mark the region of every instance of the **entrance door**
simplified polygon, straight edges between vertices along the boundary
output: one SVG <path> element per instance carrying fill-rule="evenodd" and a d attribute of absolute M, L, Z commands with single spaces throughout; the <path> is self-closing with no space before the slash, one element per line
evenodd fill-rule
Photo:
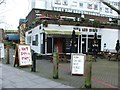
<path fill-rule="evenodd" d="M 63 53 L 63 39 L 61 38 L 55 38 L 54 41 L 54 46 L 55 44 L 58 48 L 58 53 Z"/>

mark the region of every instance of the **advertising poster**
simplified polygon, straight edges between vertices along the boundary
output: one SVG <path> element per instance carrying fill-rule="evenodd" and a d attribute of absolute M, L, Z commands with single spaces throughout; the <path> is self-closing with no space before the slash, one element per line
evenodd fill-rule
<path fill-rule="evenodd" d="M 18 55 L 19 61 L 19 65 L 22 66 L 32 65 L 32 60 L 31 53 L 31 49 L 29 45 L 18 45 Z"/>
<path fill-rule="evenodd" d="M 71 74 L 77 74 L 75 75 L 79 74 L 77 75 L 83 75 L 84 73 L 84 68 L 85 58 L 85 54 L 74 54 L 76 53 L 72 54 L 71 59 L 72 60 L 71 65 L 71 71 L 72 69 Z"/>

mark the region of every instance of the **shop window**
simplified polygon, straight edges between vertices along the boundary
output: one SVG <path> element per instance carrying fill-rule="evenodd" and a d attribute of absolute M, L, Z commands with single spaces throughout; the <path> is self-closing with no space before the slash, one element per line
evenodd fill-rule
<path fill-rule="evenodd" d="M 89 30 L 87 28 L 83 28 L 82 31 L 83 32 L 87 32 Z"/>
<path fill-rule="evenodd" d="M 98 32 L 98 30 L 96 29 L 89 29 L 89 32 Z"/>
<path fill-rule="evenodd" d="M 36 35 L 34 36 L 33 37 L 32 45 L 38 46 L 38 35 Z"/>
<path fill-rule="evenodd" d="M 27 44 L 30 44 L 31 42 L 31 36 L 27 36 Z"/>
<path fill-rule="evenodd" d="M 94 38 L 94 35 L 88 35 L 89 38 Z"/>
<path fill-rule="evenodd" d="M 83 38 L 86 38 L 86 35 L 82 35 Z"/>

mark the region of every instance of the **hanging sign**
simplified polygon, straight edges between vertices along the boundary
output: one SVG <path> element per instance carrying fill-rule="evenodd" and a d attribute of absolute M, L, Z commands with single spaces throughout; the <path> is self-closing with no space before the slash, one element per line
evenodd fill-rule
<path fill-rule="evenodd" d="M 2 43 L 0 43 L 0 58 L 4 58 L 5 54 L 4 56 L 5 53 L 4 52 L 4 44 Z"/>
<path fill-rule="evenodd" d="M 71 74 L 79 75 L 83 75 L 84 73 L 84 67 L 85 59 L 86 55 L 84 54 L 77 54 L 75 53 L 71 55 L 71 61 L 72 59 L 71 64 Z"/>
<path fill-rule="evenodd" d="M 32 63 L 31 50 L 30 45 L 27 45 L 20 44 L 16 45 L 16 53 L 14 67 L 16 63 L 18 66 L 25 66 L 32 65 Z"/>

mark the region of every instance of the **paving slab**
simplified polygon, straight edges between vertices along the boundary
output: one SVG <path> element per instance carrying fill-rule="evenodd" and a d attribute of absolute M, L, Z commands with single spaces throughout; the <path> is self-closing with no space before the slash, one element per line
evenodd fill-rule
<path fill-rule="evenodd" d="M 52 81 L 49 79 L 44 78 L 28 72 L 20 70 L 21 69 L 16 68 L 6 65 L 3 64 L 1 68 L 3 68 L 4 72 L 3 70 L 2 75 L 3 75 L 1 79 L 2 83 L 2 88 L 50 88 L 59 87 L 59 86 L 61 87 L 62 85 L 67 87 L 67 88 L 70 86 L 64 85 L 63 84 L 53 81 Z"/>

